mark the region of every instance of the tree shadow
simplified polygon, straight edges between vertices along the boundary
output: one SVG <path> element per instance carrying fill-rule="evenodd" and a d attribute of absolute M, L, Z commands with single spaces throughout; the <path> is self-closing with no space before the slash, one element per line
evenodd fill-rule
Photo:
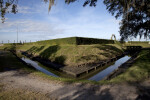
<path fill-rule="evenodd" d="M 39 48 L 35 46 L 31 47 L 31 48 L 27 50 L 27 52 L 32 53 L 36 54 L 34 53 L 39 52 L 43 49 L 44 49 L 44 46 L 39 47 Z"/>
<path fill-rule="evenodd" d="M 113 97 L 109 91 L 109 88 L 108 88 L 101 90 L 101 92 L 97 93 L 95 92 L 100 91 L 100 87 L 101 86 L 95 85 L 91 85 L 90 87 L 86 87 L 86 85 L 82 84 L 73 86 L 73 85 L 70 84 L 70 85 L 65 86 L 56 90 L 51 94 L 49 96 L 54 99 L 69 100 L 113 100 Z M 58 98 L 61 97 L 63 98 Z"/>
<path fill-rule="evenodd" d="M 20 75 L 22 74 L 26 75 L 31 73 L 35 71 L 35 69 L 30 65 L 21 60 L 17 55 L 11 52 L 7 51 L 0 51 L 0 64 L 1 62 L 0 68 L 0 72 L 13 71 L 18 71 L 16 72 Z M 21 70 L 19 69 L 24 69 L 22 70 Z M 27 70 L 23 70 L 25 69 Z"/>
<path fill-rule="evenodd" d="M 66 57 L 64 56 L 60 56 L 56 57 L 54 62 L 59 64 L 64 65 L 65 63 Z"/>
<path fill-rule="evenodd" d="M 146 86 L 138 85 L 137 86 L 138 91 L 137 91 L 139 95 L 138 96 L 136 99 L 137 100 L 150 100 L 150 86 Z"/>
<path fill-rule="evenodd" d="M 40 57 L 43 57 L 41 58 L 48 59 L 51 55 L 52 57 L 52 54 L 56 53 L 60 48 L 60 46 L 56 45 L 52 46 L 50 46 L 42 52 L 40 53 Z"/>

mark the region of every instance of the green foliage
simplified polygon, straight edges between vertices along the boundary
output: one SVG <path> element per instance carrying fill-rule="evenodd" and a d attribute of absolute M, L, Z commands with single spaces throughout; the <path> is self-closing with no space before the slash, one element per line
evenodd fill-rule
<path fill-rule="evenodd" d="M 121 40 L 127 39 L 129 37 L 137 37 L 139 35 L 140 37 L 144 36 L 146 38 L 150 36 L 150 28 L 149 30 L 150 24 L 150 12 L 149 8 L 150 4 L 150 0 L 104 0 L 104 4 L 106 5 L 108 11 L 117 18 L 120 17 L 122 17 L 122 20 L 120 24 L 120 30 Z"/>
<path fill-rule="evenodd" d="M 1 19 L 3 24 L 5 20 L 5 14 L 10 12 L 16 14 L 17 12 L 17 4 L 18 0 L 0 0 L 0 5 Z"/>

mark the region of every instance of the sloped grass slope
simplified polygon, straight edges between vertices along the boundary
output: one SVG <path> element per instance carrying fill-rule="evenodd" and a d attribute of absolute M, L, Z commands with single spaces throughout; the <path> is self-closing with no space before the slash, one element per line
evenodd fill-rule
<path fill-rule="evenodd" d="M 53 62 L 55 62 L 61 64 L 70 66 L 75 65 L 77 65 L 90 62 L 98 62 L 98 61 L 107 59 L 111 57 L 113 57 L 123 52 L 121 47 L 115 44 L 101 45 L 68 45 L 25 45 L 27 44 L 20 46 L 17 47 L 17 50 L 25 51 L 35 56 L 39 56 L 43 58 L 51 60 Z"/>
<path fill-rule="evenodd" d="M 150 77 L 150 50 L 143 50 L 139 55 L 135 63 L 125 72 L 115 78 L 109 81 L 112 82 L 128 82 L 141 81 Z"/>

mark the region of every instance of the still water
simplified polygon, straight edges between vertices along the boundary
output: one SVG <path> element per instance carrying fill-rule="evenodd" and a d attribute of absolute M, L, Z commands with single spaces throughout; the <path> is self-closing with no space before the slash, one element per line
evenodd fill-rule
<path fill-rule="evenodd" d="M 33 61 L 28 58 L 22 57 L 21 59 L 28 64 L 32 65 L 33 67 L 42 72 L 46 74 L 51 76 L 58 77 L 58 76 L 47 70 L 41 67 L 37 62 Z"/>
<path fill-rule="evenodd" d="M 116 69 L 122 64 L 124 63 L 132 57 L 126 56 L 125 56 L 121 58 L 116 61 L 115 62 L 114 64 L 108 67 L 102 71 L 101 71 L 95 75 L 88 79 L 89 80 L 99 81 L 106 77 L 107 76 Z"/>
<path fill-rule="evenodd" d="M 132 57 L 126 56 L 125 56 L 121 58 L 116 61 L 115 62 L 114 64 L 109 66 L 105 69 L 101 71 L 89 78 L 85 78 L 89 80 L 99 81 L 106 77 L 107 76 L 120 66 L 122 64 L 126 62 L 127 60 L 131 58 Z M 39 63 L 28 58 L 24 57 L 20 58 L 25 62 L 31 65 L 38 70 L 48 75 L 56 77 L 60 77 L 62 75 L 57 75 L 52 72 L 50 71 L 52 70 L 48 70 L 44 68 L 46 67 L 41 67 L 43 66 L 39 65 Z"/>

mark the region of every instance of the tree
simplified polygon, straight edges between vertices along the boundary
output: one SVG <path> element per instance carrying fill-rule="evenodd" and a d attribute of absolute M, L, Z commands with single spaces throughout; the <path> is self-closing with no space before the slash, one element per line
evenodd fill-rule
<path fill-rule="evenodd" d="M 0 0 L 0 5 L 1 19 L 3 24 L 5 21 L 5 14 L 8 13 L 12 13 L 16 14 L 18 12 L 17 7 L 18 0 Z M 88 5 L 86 4 L 90 4 L 90 6 L 96 6 L 96 4 L 97 0 L 85 0 L 85 2 L 83 6 Z M 57 0 L 42 0 L 47 3 L 48 2 L 49 2 L 49 6 L 48 10 L 50 11 L 52 6 L 55 4 L 53 3 Z M 64 0 L 66 4 L 70 4 L 72 2 L 78 1 L 76 0 Z"/>
<path fill-rule="evenodd" d="M 150 34 L 150 0 L 104 0 L 104 4 L 106 5 L 108 11 L 117 18 L 122 17 L 122 20 L 120 26 L 120 34 L 122 38 L 121 39 L 123 40 L 128 38 L 129 37 L 133 37 L 131 36 L 135 37 L 139 36 L 141 38 L 143 35 L 146 39 Z"/>
<path fill-rule="evenodd" d="M 111 14 L 117 18 L 122 17 L 122 20 L 120 24 L 120 30 L 121 40 L 127 39 L 129 37 L 135 37 L 140 36 L 140 39 L 143 35 L 145 38 L 150 37 L 150 0 L 103 0 L 104 4 L 106 5 L 107 9 Z M 0 0 L 0 7 L 2 22 L 6 21 L 5 20 L 5 14 L 10 12 L 14 13 L 14 14 L 18 12 L 17 8 L 17 4 L 18 0 Z M 98 0 L 85 0 L 83 6 L 89 5 L 90 6 L 96 6 L 96 4 Z M 51 8 L 54 4 L 56 0 L 42 0 L 45 2 L 49 2 L 49 6 L 48 10 L 50 11 Z M 66 4 L 69 4 L 76 1 L 78 0 L 64 0 Z M 11 11 L 7 11 L 10 10 L 7 8 L 11 7 L 12 8 Z"/>
<path fill-rule="evenodd" d="M 12 13 L 16 14 L 18 12 L 17 7 L 18 0 L 0 0 L 0 5 L 1 19 L 3 24 L 5 20 L 5 14 L 8 13 Z M 12 9 L 9 9 L 10 8 Z"/>

